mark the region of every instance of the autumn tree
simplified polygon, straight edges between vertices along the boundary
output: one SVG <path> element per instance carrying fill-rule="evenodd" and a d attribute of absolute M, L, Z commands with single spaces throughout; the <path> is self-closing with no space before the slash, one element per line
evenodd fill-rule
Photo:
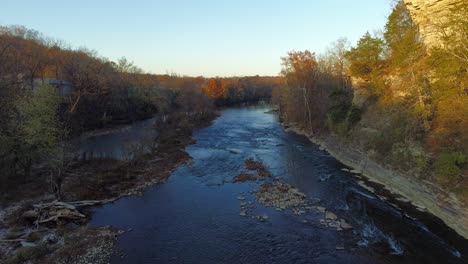
<path fill-rule="evenodd" d="M 110 119 L 108 115 L 109 104 L 113 91 L 117 92 L 122 84 L 119 73 L 115 70 L 110 61 L 98 57 L 92 51 L 84 50 L 76 51 L 65 51 L 62 58 L 63 75 L 64 79 L 70 82 L 73 88 L 73 92 L 68 107 L 68 115 L 67 119 L 69 124 L 77 129 L 85 129 L 90 126 L 96 127 Z"/>
<path fill-rule="evenodd" d="M 215 99 L 219 99 L 223 98 L 226 94 L 226 86 L 225 86 L 220 78 L 213 78 L 209 80 L 205 89 L 205 93 L 211 97 Z"/>
<path fill-rule="evenodd" d="M 320 66 L 322 67 L 326 67 L 325 72 L 326 73 L 333 75 L 339 80 L 341 89 L 346 89 L 350 88 L 351 84 L 348 78 L 349 67 L 349 63 L 346 58 L 346 53 L 350 50 L 350 45 L 349 41 L 345 38 L 340 38 L 331 44 L 324 56 Z"/>
<path fill-rule="evenodd" d="M 133 61 L 127 61 L 129 60 L 125 57 L 122 57 L 118 59 L 116 63 L 114 61 L 112 64 L 116 69 L 118 71 L 122 73 L 133 73 L 133 74 L 137 73 L 141 73 L 144 71 L 143 70 L 135 65 Z"/>
<path fill-rule="evenodd" d="M 30 83 L 31 87 L 33 86 L 33 82 L 34 78 L 43 78 L 45 70 L 48 64 L 48 51 L 45 47 L 34 41 L 27 41 L 25 46 L 23 46 L 23 50 L 19 51 L 24 55 L 22 57 L 24 61 L 23 63 L 25 71 L 27 78 Z"/>
<path fill-rule="evenodd" d="M 176 99 L 177 109 L 183 112 L 187 113 L 204 115 L 208 113 L 213 110 L 212 102 L 195 83 L 188 82 L 177 90 L 177 95 Z"/>
<path fill-rule="evenodd" d="M 302 95 L 303 105 L 307 122 L 307 126 L 310 131 L 312 131 L 312 114 L 311 99 L 312 93 L 317 92 L 317 62 L 314 54 L 307 50 L 297 52 L 295 51 L 289 52 L 287 57 L 282 57 L 282 65 L 283 67 L 281 73 L 285 78 L 287 85 L 290 89 L 297 89 L 301 91 Z"/>

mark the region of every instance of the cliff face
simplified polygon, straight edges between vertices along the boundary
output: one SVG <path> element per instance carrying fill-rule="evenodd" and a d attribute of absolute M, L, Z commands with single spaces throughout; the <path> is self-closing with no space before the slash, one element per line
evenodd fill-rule
<path fill-rule="evenodd" d="M 367 152 L 344 140 L 334 135 L 329 135 L 322 137 L 313 137 L 308 133 L 289 125 L 288 130 L 307 136 L 314 143 L 320 145 L 320 147 L 328 152 L 334 157 L 344 164 L 352 168 L 372 181 L 382 184 L 387 189 L 408 199 L 420 210 L 429 212 L 443 220 L 446 224 L 457 232 L 462 236 L 468 239 L 468 211 L 463 203 L 454 195 L 448 193 L 431 183 L 423 180 L 416 179 L 410 175 L 399 172 L 373 160 Z"/>
<path fill-rule="evenodd" d="M 419 25 L 421 35 L 424 39 L 425 44 L 430 47 L 433 46 L 438 46 L 440 42 L 438 35 L 438 25 L 446 21 L 443 19 L 446 17 L 448 12 L 450 12 L 450 8 L 454 7 L 457 5 L 467 0 L 404 0 L 414 22 Z"/>

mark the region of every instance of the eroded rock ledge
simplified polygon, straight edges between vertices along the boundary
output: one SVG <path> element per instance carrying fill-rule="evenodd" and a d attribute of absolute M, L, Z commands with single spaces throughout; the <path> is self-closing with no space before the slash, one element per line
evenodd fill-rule
<path fill-rule="evenodd" d="M 453 194 L 448 193 L 429 182 L 417 180 L 413 177 L 387 168 L 368 157 L 367 154 L 355 148 L 344 142 L 335 136 L 331 135 L 322 138 L 312 137 L 305 132 L 301 130 L 288 125 L 287 130 L 306 136 L 314 143 L 319 145 L 321 149 L 325 150 L 341 162 L 373 181 L 383 185 L 392 192 L 405 197 L 419 208 L 427 211 L 444 221 L 446 225 L 453 229 L 464 238 L 468 239 L 468 207 Z"/>

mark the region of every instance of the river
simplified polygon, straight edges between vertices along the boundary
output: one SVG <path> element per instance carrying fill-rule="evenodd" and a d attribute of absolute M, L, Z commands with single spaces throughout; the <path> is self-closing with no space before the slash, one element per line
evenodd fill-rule
<path fill-rule="evenodd" d="M 149 188 L 140 196 L 130 196 L 99 208 L 94 209 L 91 224 L 96 226 L 111 225 L 126 231 L 117 241 L 111 263 L 426 263 L 467 263 L 468 242 L 456 234 L 436 218 L 415 208 L 408 203 L 396 200 L 394 196 L 384 191 L 374 193 L 363 187 L 359 176 L 343 170 L 346 167 L 303 137 L 283 130 L 275 114 L 269 113 L 267 106 L 225 109 L 212 126 L 194 131 L 194 137 L 197 143 L 185 148 L 192 158 L 192 162 L 177 169 L 166 183 Z M 291 184 L 307 195 L 308 200 L 335 213 L 340 219 L 344 219 L 353 226 L 352 230 L 339 231 L 319 225 L 324 213 L 308 209 L 304 215 L 296 215 L 289 209 L 281 211 L 265 207 L 256 202 L 253 192 L 264 182 L 232 183 L 233 177 L 244 171 L 244 160 L 249 158 L 262 161 L 273 175 L 268 181 L 281 181 Z M 247 216 L 240 216 L 240 203 L 250 203 L 252 207 Z M 268 215 L 267 221 L 258 221 L 257 215 Z M 383 189 L 379 186 L 366 183 L 375 189 Z"/>

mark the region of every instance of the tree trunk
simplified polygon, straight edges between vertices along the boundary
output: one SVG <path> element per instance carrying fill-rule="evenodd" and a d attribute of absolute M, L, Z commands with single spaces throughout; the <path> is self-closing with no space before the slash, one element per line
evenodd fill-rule
<path fill-rule="evenodd" d="M 74 113 L 76 110 L 78 104 L 81 98 L 81 93 L 79 93 L 77 98 L 73 104 L 70 110 L 70 113 Z"/>
<path fill-rule="evenodd" d="M 307 89 L 304 83 L 303 91 L 304 101 L 304 105 L 306 109 L 306 114 L 307 118 L 306 122 L 308 122 L 308 126 L 309 132 L 312 132 L 313 134 L 312 127 L 312 117 L 311 112 L 310 105 L 308 97 Z"/>
<path fill-rule="evenodd" d="M 50 173 L 50 179 L 49 179 L 51 186 L 52 191 L 54 194 L 55 198 L 59 201 L 61 201 L 62 197 L 61 188 L 63 178 L 62 171 L 60 168 L 55 171 L 51 170 Z"/>

